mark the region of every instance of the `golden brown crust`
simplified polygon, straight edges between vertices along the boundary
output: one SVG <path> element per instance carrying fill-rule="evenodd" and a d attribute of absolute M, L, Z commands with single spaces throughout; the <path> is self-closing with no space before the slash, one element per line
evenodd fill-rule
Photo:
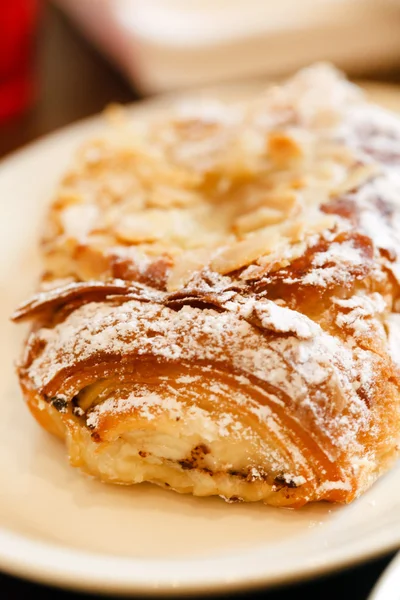
<path fill-rule="evenodd" d="M 152 481 L 183 493 L 218 494 L 229 500 L 263 501 L 276 506 L 299 506 L 313 500 L 349 502 L 363 492 L 397 458 L 400 426 L 398 344 L 400 340 L 397 314 L 399 289 L 400 213 L 394 202 L 400 189 L 395 148 L 400 148 L 400 125 L 396 118 L 366 104 L 355 90 L 326 67 L 307 70 L 286 84 L 245 105 L 194 117 L 174 112 L 141 128 L 118 122 L 115 131 L 83 148 L 74 169 L 65 178 L 50 211 L 43 247 L 46 268 L 40 293 L 15 312 L 14 320 L 31 319 L 35 323 L 19 366 L 19 378 L 31 411 L 43 427 L 66 439 L 72 464 L 107 481 L 125 483 Z"/>

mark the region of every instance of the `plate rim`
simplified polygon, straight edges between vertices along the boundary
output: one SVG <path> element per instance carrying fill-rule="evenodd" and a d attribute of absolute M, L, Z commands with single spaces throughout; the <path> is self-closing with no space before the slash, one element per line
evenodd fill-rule
<path fill-rule="evenodd" d="M 389 542 L 384 541 L 372 548 L 355 553 L 351 549 L 341 553 L 335 560 L 326 561 L 323 555 L 306 566 L 302 566 L 267 577 L 262 573 L 262 562 L 269 556 L 261 547 L 258 551 L 238 553 L 224 560 L 219 557 L 189 559 L 145 559 L 122 557 L 104 554 L 97 554 L 47 542 L 33 541 L 26 536 L 9 532 L 0 526 L 0 568 L 4 573 L 46 585 L 54 586 L 76 591 L 127 596 L 133 593 L 154 597 L 176 597 L 189 594 L 242 592 L 264 588 L 266 590 L 283 585 L 306 581 L 313 576 L 320 577 L 376 559 L 397 550 L 400 545 L 400 532 Z M 184 582 L 178 580 L 185 566 L 193 565 L 196 561 L 198 565 L 198 579 L 193 578 Z M 158 563 L 171 569 L 172 573 L 163 580 L 154 578 L 152 571 Z M 256 572 L 240 573 L 237 569 L 245 556 L 247 559 L 246 564 L 253 564 L 256 556 L 258 565 Z M 148 577 L 141 580 L 136 573 L 132 576 L 132 565 L 140 569 L 147 568 Z M 206 578 L 204 568 L 208 566 L 218 575 L 212 580 Z M 231 572 L 236 572 L 235 576 L 223 574 L 220 568 L 221 562 Z M 177 568 L 179 577 L 172 570 L 173 566 Z M 13 550 L 10 556 L 10 542 Z M 399 564 L 400 555 L 396 556 Z"/>

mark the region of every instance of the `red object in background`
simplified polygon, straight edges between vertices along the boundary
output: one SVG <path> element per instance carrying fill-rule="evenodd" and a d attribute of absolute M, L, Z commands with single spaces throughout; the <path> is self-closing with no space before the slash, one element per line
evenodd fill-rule
<path fill-rule="evenodd" d="M 34 78 L 33 65 L 37 18 L 39 9 L 39 0 L 0 0 L 0 121 L 4 120 L 20 113 L 31 104 L 34 94 Z"/>

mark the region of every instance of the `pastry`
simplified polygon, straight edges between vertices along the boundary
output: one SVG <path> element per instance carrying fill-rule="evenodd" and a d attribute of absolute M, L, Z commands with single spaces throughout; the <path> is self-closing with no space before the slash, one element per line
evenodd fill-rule
<path fill-rule="evenodd" d="M 301 71 L 286 83 L 239 102 L 224 102 L 204 98 L 155 111 L 147 119 L 132 119 L 114 106 L 106 132 L 83 146 L 58 189 L 48 215 L 42 241 L 43 271 L 38 293 L 15 311 L 14 321 L 30 320 L 31 330 L 18 365 L 19 380 L 30 411 L 43 427 L 65 440 L 71 464 L 108 483 L 131 484 L 146 481 L 180 492 L 201 496 L 218 495 L 229 501 L 259 501 L 276 506 L 299 507 L 310 501 L 350 502 L 362 493 L 398 458 L 400 433 L 399 344 L 400 211 L 400 119 L 366 101 L 364 94 L 328 65 L 318 65 Z"/>

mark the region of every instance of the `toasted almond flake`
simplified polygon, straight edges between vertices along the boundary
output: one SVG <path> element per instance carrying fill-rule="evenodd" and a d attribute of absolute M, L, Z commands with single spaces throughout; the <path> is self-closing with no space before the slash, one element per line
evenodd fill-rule
<path fill-rule="evenodd" d="M 279 191 L 267 193 L 264 197 L 263 204 L 271 208 L 275 208 L 280 210 L 284 210 L 286 214 L 292 211 L 298 201 L 298 195 L 295 191 L 287 190 L 280 192 Z"/>
<path fill-rule="evenodd" d="M 301 198 L 304 209 L 309 209 L 313 210 L 313 207 L 319 206 L 329 201 L 329 190 L 326 186 L 316 185 L 312 186 L 312 178 L 310 178 L 309 187 L 301 191 Z"/>
<path fill-rule="evenodd" d="M 351 169 L 343 182 L 331 190 L 331 196 L 341 195 L 354 190 L 358 188 L 379 174 L 379 167 L 375 164 L 366 164 L 358 165 Z"/>
<path fill-rule="evenodd" d="M 296 220 L 296 221 L 286 224 L 284 228 L 282 228 L 282 235 L 288 238 L 293 242 L 297 242 L 301 240 L 304 236 L 306 225 L 304 220 Z"/>
<path fill-rule="evenodd" d="M 54 201 L 52 205 L 52 210 L 62 210 L 72 205 L 83 203 L 83 199 L 82 195 L 75 191 L 71 191 L 67 189 L 62 189 L 62 187 L 57 197 Z"/>
<path fill-rule="evenodd" d="M 301 159 L 304 155 L 303 151 L 299 143 L 294 138 L 289 136 L 287 133 L 277 131 L 270 133 L 267 144 L 268 156 L 276 163 L 283 165 L 294 160 Z"/>
<path fill-rule="evenodd" d="M 112 229 L 126 218 L 142 212 L 145 208 L 145 198 L 140 194 L 135 194 L 124 199 L 124 201 L 117 203 L 108 209 L 103 216 L 103 224 L 105 229 Z"/>
<path fill-rule="evenodd" d="M 144 213 L 138 213 L 134 215 L 128 215 L 123 218 L 115 228 L 115 232 L 117 237 L 120 241 L 135 244 L 155 241 L 161 238 L 165 230 L 164 224 L 161 215 L 154 215 L 154 212 L 149 211 Z"/>
<path fill-rule="evenodd" d="M 262 183 L 257 186 L 252 185 L 237 192 L 234 199 L 238 204 L 241 209 L 240 216 L 251 212 L 259 208 L 265 207 L 282 211 L 286 214 L 290 214 L 298 203 L 298 193 L 284 186 L 270 191 L 265 183 Z"/>
<path fill-rule="evenodd" d="M 221 124 L 214 121 L 208 121 L 201 119 L 187 119 L 177 120 L 172 123 L 178 136 L 188 140 L 201 140 L 217 134 L 221 129 Z"/>
<path fill-rule="evenodd" d="M 145 256 L 158 258 L 161 256 L 167 256 L 172 258 L 181 255 L 182 249 L 171 245 L 168 240 L 164 241 L 160 239 L 159 241 L 153 242 L 146 244 L 140 245 L 140 250 Z"/>
<path fill-rule="evenodd" d="M 110 275 L 108 273 L 110 265 L 108 258 L 103 253 L 100 249 L 89 247 L 82 247 L 77 250 L 75 254 L 75 265 L 76 271 L 80 279 L 84 281 L 90 279 L 100 279 L 106 275 Z"/>
<path fill-rule="evenodd" d="M 333 141 L 329 140 L 329 141 L 324 140 L 319 143 L 316 149 L 316 153 L 317 157 L 322 159 L 327 158 L 344 165 L 348 167 L 354 165 L 355 161 L 355 156 L 354 151 L 340 143 Z"/>
<path fill-rule="evenodd" d="M 97 206 L 91 203 L 75 203 L 67 206 L 59 213 L 61 225 L 65 234 L 80 240 L 85 240 L 90 233 L 95 230 L 100 217 L 99 210 Z"/>
<path fill-rule="evenodd" d="M 307 226 L 307 235 L 311 235 L 315 233 L 320 233 L 332 229 L 337 223 L 338 219 L 336 215 L 321 215 L 313 221 L 310 221 Z"/>
<path fill-rule="evenodd" d="M 210 259 L 212 251 L 208 249 L 201 249 L 190 251 L 186 251 L 175 259 L 175 263 L 170 272 L 167 284 L 167 291 L 171 292 L 179 289 L 189 282 L 192 276 L 196 271 L 200 270 L 206 266 Z"/>
<path fill-rule="evenodd" d="M 182 207 L 187 207 L 199 202 L 202 199 L 200 195 L 194 191 L 181 188 L 174 188 L 166 186 L 157 186 L 149 195 L 147 199 L 147 207 L 163 208 Z"/>
<path fill-rule="evenodd" d="M 299 177 L 294 177 L 290 182 L 290 187 L 294 190 L 299 190 L 303 189 L 306 185 L 306 181 L 305 181 L 304 177 L 298 176 Z"/>
<path fill-rule="evenodd" d="M 90 169 L 94 167 L 95 169 L 100 166 L 106 159 L 110 158 L 110 147 L 103 139 L 98 138 L 84 144 L 78 152 L 78 156 L 82 165 Z M 64 178 L 64 183 L 68 184 L 75 173 L 69 171 Z"/>
<path fill-rule="evenodd" d="M 285 212 L 272 208 L 262 207 L 252 212 L 238 217 L 234 223 L 233 228 L 237 233 L 241 234 L 256 230 L 267 225 L 276 224 L 282 222 L 285 218 Z"/>
<path fill-rule="evenodd" d="M 333 228 L 337 222 L 337 218 L 336 215 L 324 215 L 318 211 L 317 214 L 307 220 L 300 219 L 288 224 L 284 225 L 281 230 L 281 234 L 287 238 L 293 243 L 295 243 L 303 240 L 305 236 L 309 236 L 329 230 Z"/>
<path fill-rule="evenodd" d="M 318 180 L 322 180 L 322 182 L 330 182 L 334 181 L 337 176 L 337 166 L 334 162 L 330 161 L 321 161 L 321 163 L 317 164 L 314 175 Z"/>
<path fill-rule="evenodd" d="M 47 274 L 57 273 L 57 277 L 61 279 L 69 277 L 71 274 L 71 262 L 69 253 L 64 252 L 60 251 L 53 251 L 48 253 L 44 257 L 44 272 Z"/>
<path fill-rule="evenodd" d="M 115 244 L 115 237 L 110 233 L 98 230 L 97 231 L 93 231 L 90 237 L 90 246 L 98 250 L 102 250 L 110 248 Z"/>
<path fill-rule="evenodd" d="M 211 268 L 223 275 L 239 269 L 250 264 L 261 256 L 273 250 L 275 246 L 279 243 L 281 236 L 276 232 L 269 235 L 267 230 L 263 230 L 262 232 L 246 239 L 235 243 L 221 251 L 211 262 Z"/>

